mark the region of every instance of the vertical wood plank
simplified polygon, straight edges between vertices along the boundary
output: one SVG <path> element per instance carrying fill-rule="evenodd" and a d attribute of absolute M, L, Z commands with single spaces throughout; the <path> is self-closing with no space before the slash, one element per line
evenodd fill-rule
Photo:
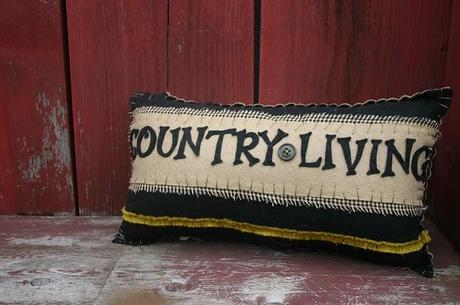
<path fill-rule="evenodd" d="M 347 11 L 347 4 L 340 1 L 317 1 L 313 0 L 297 1 L 268 0 L 261 3 L 260 82 L 260 102 L 264 104 L 284 103 L 288 101 L 305 102 L 343 101 L 348 100 L 348 72 L 347 67 L 348 47 L 351 19 Z"/>
<path fill-rule="evenodd" d="M 448 40 L 451 0 L 407 1 L 351 1 L 350 11 L 352 23 L 348 63 L 350 79 L 349 87 L 350 101 L 358 101 L 385 96 L 390 97 L 398 97 L 431 88 L 441 87 L 443 83 L 443 75 L 446 58 L 446 51 Z"/>
<path fill-rule="evenodd" d="M 443 122 L 442 131 L 443 136 L 440 141 L 437 147 L 437 154 L 432 177 L 430 181 L 432 184 L 432 198 L 434 219 L 437 225 L 456 246 L 460 249 L 460 227 L 459 223 L 460 215 L 460 206 L 457 192 L 459 185 L 458 180 L 458 176 L 460 172 L 460 127 L 459 123 L 460 117 L 460 39 L 460 2 L 453 1 L 450 30 L 450 36 L 445 74 L 445 84 L 452 86 L 454 93 L 453 101 L 447 117 Z"/>
<path fill-rule="evenodd" d="M 1 102 L 0 117 L 0 214 L 74 214 L 74 200 L 71 155 L 69 136 L 68 106 L 65 69 L 65 60 L 63 39 L 62 8 L 60 1 L 0 1 L 0 98 Z"/>
<path fill-rule="evenodd" d="M 443 78 L 443 69 L 446 55 L 445 49 L 448 37 L 450 0 L 436 1 L 399 1 L 395 0 L 383 1 L 359 1 L 355 0 L 333 1 L 292 1 L 268 0 L 262 2 L 260 97 L 263 103 L 270 104 L 292 100 L 299 102 L 351 102 L 386 96 L 397 96 L 441 85 Z"/>
<path fill-rule="evenodd" d="M 181 1 L 171 0 L 169 6 L 169 51 L 168 55 L 169 65 L 169 73 L 168 89 L 175 95 L 188 99 L 203 101 L 213 101 L 221 103 L 231 103 L 237 101 L 252 103 L 253 99 L 253 46 L 254 18 L 253 1 L 242 0 L 220 1 L 207 0 L 191 1 Z"/>
<path fill-rule="evenodd" d="M 134 90 L 155 91 L 166 91 L 167 23 L 167 1 L 78 1 L 70 0 L 67 5 L 72 93 L 79 206 L 81 215 L 97 215 L 118 214 L 121 207 L 125 204 L 130 170 L 130 164 L 127 139 L 129 124 L 129 98 Z"/>

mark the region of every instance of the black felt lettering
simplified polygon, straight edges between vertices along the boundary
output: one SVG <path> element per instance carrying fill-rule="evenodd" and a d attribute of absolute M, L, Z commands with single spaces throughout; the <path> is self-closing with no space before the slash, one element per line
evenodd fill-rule
<path fill-rule="evenodd" d="M 334 135 L 326 134 L 326 146 L 325 153 L 324 164 L 322 168 L 322 170 L 326 170 L 335 168 L 337 166 L 333 163 L 332 152 L 332 140 L 336 138 L 336 135 Z"/>
<path fill-rule="evenodd" d="M 301 142 L 301 163 L 298 165 L 301 167 L 307 167 L 311 168 L 320 167 L 322 159 L 320 156 L 316 161 L 312 162 L 310 162 L 306 161 L 307 157 L 309 142 L 312 132 L 309 132 L 305 134 L 300 134 Z"/>
<path fill-rule="evenodd" d="M 174 159 L 178 160 L 179 159 L 184 159 L 186 158 L 185 154 L 185 150 L 187 146 L 190 148 L 193 153 L 197 156 L 199 156 L 201 147 L 201 144 L 204 137 L 205 131 L 206 131 L 208 127 L 206 126 L 204 127 L 199 127 L 197 128 L 198 134 L 195 142 L 193 142 L 191 134 L 191 127 L 182 128 L 183 135 L 182 136 L 179 146 L 178 151 Z"/>
<path fill-rule="evenodd" d="M 218 136 L 215 149 L 213 162 L 212 160 L 211 165 L 214 165 L 222 163 L 221 155 L 224 137 L 226 135 L 234 135 L 236 132 L 236 128 L 231 128 L 233 129 L 219 130 L 209 130 L 206 136 L 206 139 L 209 139 L 214 136 Z"/>
<path fill-rule="evenodd" d="M 430 160 L 433 154 L 433 149 L 427 146 L 422 146 L 413 153 L 411 164 L 411 170 L 413 175 L 417 181 L 426 181 L 429 175 L 430 165 Z M 422 163 L 421 168 L 421 173 L 419 173 L 419 169 L 418 165 L 419 163 L 419 159 L 422 154 L 423 152 L 425 156 L 425 161 Z"/>
<path fill-rule="evenodd" d="M 133 142 L 138 139 L 137 138 L 139 134 L 139 129 L 132 129 L 129 136 L 130 146 L 131 158 L 134 160 L 137 156 L 137 145 Z"/>
<path fill-rule="evenodd" d="M 386 160 L 385 169 L 381 177 L 388 177 L 395 176 L 395 173 L 393 171 L 393 157 L 395 157 L 398 162 L 401 166 L 404 172 L 407 174 L 409 173 L 410 162 L 410 158 L 413 145 L 416 140 L 414 139 L 407 138 L 405 142 L 405 154 L 404 158 L 394 145 L 395 141 L 394 139 L 385 141 L 387 148 L 387 155 Z"/>
<path fill-rule="evenodd" d="M 348 169 L 346 174 L 347 176 L 352 175 L 356 175 L 356 171 L 355 171 L 358 164 L 361 159 L 364 150 L 365 144 L 366 144 L 368 140 L 367 139 L 363 139 L 355 141 L 357 145 L 357 149 L 356 154 L 354 160 L 352 160 L 350 147 L 350 143 L 351 137 L 345 137 L 343 138 L 337 138 L 337 140 L 341 146 L 346 164 Z"/>
<path fill-rule="evenodd" d="M 144 158 L 150 155 L 153 151 L 155 147 L 156 141 L 156 134 L 152 127 L 148 126 L 146 126 L 141 129 L 137 138 L 137 153 L 140 158 Z M 144 139 L 148 139 L 149 140 L 148 147 L 146 151 L 142 151 L 142 143 Z"/>
<path fill-rule="evenodd" d="M 259 135 L 263 140 L 267 146 L 267 149 L 264 162 L 263 163 L 264 166 L 275 166 L 275 164 L 273 161 L 273 150 L 275 145 L 279 143 L 279 142 L 289 134 L 280 129 L 278 129 L 277 132 L 276 136 L 271 140 L 269 139 L 267 130 L 266 130 L 262 132 L 258 132 Z"/>
<path fill-rule="evenodd" d="M 171 145 L 168 151 L 166 153 L 163 149 L 163 145 L 166 135 L 166 134 L 170 127 L 168 126 L 160 126 L 160 129 L 158 137 L 157 148 L 158 154 L 163 157 L 169 157 L 174 151 L 177 145 L 178 141 L 180 128 L 177 128 L 170 130 L 171 136 Z"/>
<path fill-rule="evenodd" d="M 248 161 L 250 166 L 252 166 L 259 162 L 260 160 L 252 155 L 249 151 L 256 147 L 259 141 L 259 138 L 257 134 L 253 132 L 248 132 L 247 133 L 245 129 L 234 134 L 237 138 L 237 145 L 235 154 L 235 158 L 233 164 L 235 165 L 242 164 L 241 156 L 244 154 Z M 247 138 L 251 141 L 247 144 L 244 143 Z"/>
<path fill-rule="evenodd" d="M 377 162 L 378 148 L 382 140 L 378 139 L 372 139 L 371 142 L 372 146 L 370 155 L 369 168 L 367 175 L 372 175 L 381 173 L 377 166 Z"/>

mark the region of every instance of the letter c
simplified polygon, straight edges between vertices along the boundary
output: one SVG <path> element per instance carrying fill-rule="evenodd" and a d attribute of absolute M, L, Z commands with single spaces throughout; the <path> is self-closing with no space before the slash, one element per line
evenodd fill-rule
<path fill-rule="evenodd" d="M 133 160 L 136 158 L 137 154 L 137 148 L 135 144 L 134 146 L 134 138 L 138 139 L 137 138 L 139 134 L 139 129 L 134 129 L 130 132 L 129 139 L 131 154 L 131 156 Z"/>
<path fill-rule="evenodd" d="M 137 153 L 140 158 L 143 158 L 148 156 L 151 154 L 155 147 L 156 141 L 156 134 L 154 130 L 150 126 L 146 126 L 141 129 L 137 138 Z M 150 138 L 149 146 L 145 152 L 142 151 L 142 142 L 144 138 Z"/>

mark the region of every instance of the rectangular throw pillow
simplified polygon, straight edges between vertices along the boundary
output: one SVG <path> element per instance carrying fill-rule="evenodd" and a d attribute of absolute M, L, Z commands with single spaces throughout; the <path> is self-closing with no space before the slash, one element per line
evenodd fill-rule
<path fill-rule="evenodd" d="M 132 155 L 132 172 L 127 203 L 122 212 L 123 223 L 114 242 L 138 245 L 183 236 L 213 239 L 229 239 L 246 240 L 284 247 L 327 249 L 338 249 L 376 262 L 409 267 L 426 276 L 433 276 L 431 256 L 426 248 L 431 239 L 421 224 L 426 207 L 425 196 L 436 141 L 439 135 L 439 126 L 450 104 L 452 92 L 449 87 L 398 98 L 371 100 L 357 105 L 291 104 L 272 106 L 236 104 L 232 105 L 202 104 L 182 100 L 168 94 L 137 93 L 131 98 L 132 120 L 129 136 Z"/>

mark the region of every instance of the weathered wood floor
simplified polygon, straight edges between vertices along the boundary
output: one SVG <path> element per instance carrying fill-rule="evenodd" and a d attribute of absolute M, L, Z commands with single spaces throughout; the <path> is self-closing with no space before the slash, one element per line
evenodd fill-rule
<path fill-rule="evenodd" d="M 0 217 L 0 304 L 201 304 L 409 304 L 460 304 L 460 256 L 436 229 L 432 227 L 433 241 L 431 249 L 435 256 L 436 275 L 434 279 L 424 278 L 407 270 L 371 264 L 340 256 L 315 253 L 281 252 L 259 247 L 234 243 L 215 243 L 183 242 L 134 247 L 112 244 L 111 240 L 120 222 L 118 218 L 108 217 L 102 218 Z"/>

